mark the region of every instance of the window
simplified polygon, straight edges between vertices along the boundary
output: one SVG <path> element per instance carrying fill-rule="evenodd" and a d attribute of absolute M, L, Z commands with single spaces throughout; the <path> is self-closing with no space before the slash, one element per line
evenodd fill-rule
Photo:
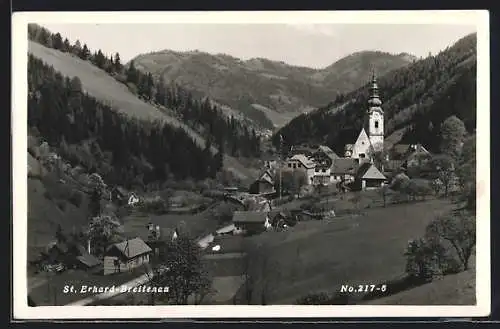
<path fill-rule="evenodd" d="M 297 165 L 295 164 L 293 164 L 293 168 L 296 169 L 297 167 Z"/>
<path fill-rule="evenodd" d="M 291 168 L 292 167 L 291 163 L 288 163 L 288 167 Z"/>
<path fill-rule="evenodd" d="M 375 121 L 375 128 L 379 128 L 379 122 L 377 121 Z"/>
<path fill-rule="evenodd" d="M 364 153 L 360 153 L 359 156 L 361 158 L 365 158 L 365 154 Z"/>

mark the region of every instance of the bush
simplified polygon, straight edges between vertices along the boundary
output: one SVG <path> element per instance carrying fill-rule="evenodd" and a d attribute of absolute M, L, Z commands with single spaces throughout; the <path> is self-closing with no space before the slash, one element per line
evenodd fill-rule
<path fill-rule="evenodd" d="M 409 241 L 408 246 L 405 252 L 405 256 L 407 257 L 406 272 L 409 278 L 417 281 L 428 282 L 447 274 L 457 273 L 461 271 L 462 265 L 452 252 L 452 249 L 447 246 L 443 241 L 425 238 L 421 238 L 419 239 Z"/>

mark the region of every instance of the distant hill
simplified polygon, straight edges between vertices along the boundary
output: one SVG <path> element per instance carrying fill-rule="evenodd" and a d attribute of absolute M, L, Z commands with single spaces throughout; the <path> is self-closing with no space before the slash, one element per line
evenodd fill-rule
<path fill-rule="evenodd" d="M 476 34 L 471 34 L 461 39 L 435 56 L 431 56 L 385 74 L 379 71 L 378 83 L 385 115 L 385 126 L 386 140 L 391 142 L 422 143 L 432 151 L 437 150 L 439 139 L 439 127 L 448 116 L 455 115 L 463 121 L 470 133 L 476 128 Z M 367 108 L 368 92 L 368 83 L 357 90 L 335 98 L 328 105 L 309 113 L 298 116 L 277 132 L 273 138 L 274 144 L 278 143 L 278 134 L 282 134 L 287 144 L 294 144 L 303 142 L 326 143 L 342 155 L 345 143 L 353 143 L 360 131 Z"/>
<path fill-rule="evenodd" d="M 152 73 L 157 79 L 161 76 L 167 81 L 173 81 L 202 97 L 206 96 L 239 112 L 266 128 L 283 125 L 294 117 L 302 113 L 324 105 L 339 94 L 349 92 L 363 85 L 367 80 L 372 67 L 382 74 L 407 65 L 416 58 L 407 54 L 394 55 L 377 51 L 365 51 L 352 54 L 323 69 L 314 69 L 289 65 L 285 63 L 262 58 L 254 58 L 246 61 L 224 54 L 215 55 L 200 51 L 180 52 L 168 50 L 139 55 L 131 60 L 139 70 Z"/>

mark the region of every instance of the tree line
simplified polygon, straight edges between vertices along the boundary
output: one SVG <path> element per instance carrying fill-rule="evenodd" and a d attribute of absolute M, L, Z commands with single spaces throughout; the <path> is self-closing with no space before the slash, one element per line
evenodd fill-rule
<path fill-rule="evenodd" d="M 378 79 L 385 117 L 385 132 L 387 136 L 399 129 L 403 129 L 402 143 L 423 143 L 431 152 L 439 150 L 439 136 L 441 123 L 447 118 L 454 115 L 461 119 L 470 133 L 474 131 L 476 124 L 476 35 L 472 34 L 458 41 L 454 45 L 434 56 L 430 56 L 403 68 L 392 71 Z M 343 154 L 345 144 L 354 142 L 363 126 L 369 94 L 369 84 L 346 95 L 340 95 L 331 103 L 315 111 L 297 117 L 275 134 L 273 141 L 274 145 L 279 145 L 279 134 L 283 135 L 286 144 L 296 144 L 307 142 L 326 143 L 339 154 Z"/>
<path fill-rule="evenodd" d="M 146 122 L 131 118 L 121 114 L 82 91 L 81 83 L 77 76 L 71 79 L 63 76 L 51 67 L 29 54 L 28 67 L 28 124 L 31 129 L 35 129 L 52 147 L 58 147 L 60 154 L 74 165 L 79 165 L 91 172 L 98 172 L 109 184 L 117 184 L 129 187 L 154 182 L 162 182 L 169 178 L 185 179 L 190 178 L 197 180 L 215 176 L 222 167 L 222 153 L 213 154 L 208 143 L 204 149 L 199 147 L 196 143 L 184 130 L 166 125 L 159 122 Z"/>
<path fill-rule="evenodd" d="M 52 33 L 48 30 L 35 24 L 28 24 L 28 38 L 47 47 L 71 54 L 89 62 L 113 76 L 118 81 L 127 85 L 130 90 L 145 100 L 173 110 L 185 123 L 200 133 L 211 145 L 216 144 L 228 154 L 235 156 L 253 157 L 260 156 L 260 139 L 257 135 L 255 129 L 249 127 L 244 123 L 231 116 L 225 115 L 220 108 L 211 104 L 208 99 L 196 99 L 190 91 L 173 82 L 167 84 L 161 76 L 156 80 L 150 72 L 146 73 L 136 68 L 133 60 L 129 65 L 123 65 L 118 52 L 109 57 L 100 50 L 92 52 L 85 43 L 83 44 L 78 40 L 72 45 L 67 38 L 63 38 L 60 33 Z"/>

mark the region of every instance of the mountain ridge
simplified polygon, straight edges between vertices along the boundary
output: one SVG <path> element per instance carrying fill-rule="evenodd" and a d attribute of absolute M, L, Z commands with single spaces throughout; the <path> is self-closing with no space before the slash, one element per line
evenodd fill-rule
<path fill-rule="evenodd" d="M 283 124 L 293 117 L 306 111 L 323 106 L 338 95 L 352 90 L 364 84 L 372 68 L 383 74 L 400 67 L 410 64 L 415 58 L 405 53 L 396 55 L 380 51 L 360 51 L 338 60 L 322 69 L 291 65 L 284 62 L 258 57 L 245 60 L 226 54 L 213 54 L 199 50 L 183 52 L 165 49 L 160 51 L 141 54 L 130 60 L 127 65 L 133 62 L 136 68 L 152 74 L 157 79 L 161 76 L 167 81 L 173 81 L 189 89 L 200 96 L 205 96 L 244 114 L 251 119 L 270 129 Z M 263 112 L 269 120 L 259 118 Z"/>

